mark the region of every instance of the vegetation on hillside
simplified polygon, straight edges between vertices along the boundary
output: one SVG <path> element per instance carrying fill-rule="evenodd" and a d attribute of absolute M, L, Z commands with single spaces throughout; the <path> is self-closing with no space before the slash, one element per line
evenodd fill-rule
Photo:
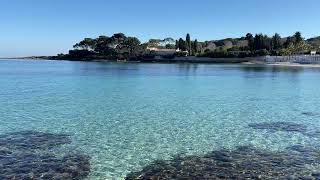
<path fill-rule="evenodd" d="M 247 33 L 244 37 L 236 38 L 229 38 L 220 40 L 199 42 L 197 39 L 192 40 L 191 35 L 187 34 L 185 38 L 180 38 L 176 40 L 172 38 L 158 39 L 150 39 L 147 43 L 142 43 L 137 37 L 129 37 L 122 33 L 116 33 L 110 37 L 106 36 L 100 36 L 94 39 L 90 38 L 86 38 L 75 44 L 68 54 L 59 54 L 55 59 L 84 60 L 100 59 L 119 60 L 135 60 L 149 58 L 148 53 L 150 48 L 163 49 L 175 49 L 179 50 L 174 56 L 186 55 L 180 52 L 187 52 L 189 56 L 194 56 L 218 58 L 252 57 L 269 55 L 278 56 L 310 53 L 313 50 L 319 50 L 320 44 L 320 37 L 304 40 L 300 32 L 296 32 L 293 36 L 283 38 L 277 33 L 270 37 L 263 34 L 255 34 Z"/>
<path fill-rule="evenodd" d="M 68 54 L 60 54 L 56 57 L 59 59 L 84 60 L 95 59 L 133 59 L 142 56 L 146 48 L 146 44 L 142 44 L 138 38 L 134 37 L 128 37 L 122 33 L 117 33 L 110 37 L 106 36 L 100 36 L 94 39 L 90 38 L 86 38 L 73 46 L 74 50 L 70 50 Z"/>
<path fill-rule="evenodd" d="M 316 37 L 308 39 L 307 42 L 309 44 L 315 49 L 313 50 L 317 50 L 319 53 L 320 49 L 320 36 L 318 37 Z"/>
<path fill-rule="evenodd" d="M 202 43 L 203 49 L 206 49 L 201 54 L 201 56 L 210 57 L 251 57 L 271 55 L 274 56 L 292 55 L 297 54 L 305 54 L 316 48 L 306 41 L 305 41 L 300 32 L 296 32 L 293 36 L 283 38 L 277 33 L 270 37 L 266 35 L 262 34 L 258 34 L 254 35 L 249 33 L 244 37 L 233 39 L 225 39 L 217 41 L 206 42 Z"/>

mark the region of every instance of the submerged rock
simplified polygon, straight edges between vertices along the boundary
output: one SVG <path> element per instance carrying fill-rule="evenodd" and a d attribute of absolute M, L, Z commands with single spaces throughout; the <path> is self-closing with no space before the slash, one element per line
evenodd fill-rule
<path fill-rule="evenodd" d="M 52 155 L 44 155 L 23 153 L 21 154 L 13 154 L 0 158 L 0 179 L 83 179 L 89 175 L 90 169 L 89 157 L 82 155 L 70 155 L 63 157 L 56 157 Z"/>
<path fill-rule="evenodd" d="M 56 156 L 51 149 L 62 145 L 71 143 L 70 136 L 62 134 L 56 134 L 31 131 L 24 131 L 0 135 L 0 179 L 85 179 L 90 173 L 90 157 L 82 154 L 73 154 L 61 157 Z"/>
<path fill-rule="evenodd" d="M 303 150 L 303 147 L 298 147 L 299 151 L 290 150 L 283 152 L 270 152 L 248 147 L 240 147 L 235 150 L 231 151 L 223 149 L 224 150 L 214 151 L 204 156 L 193 156 L 179 157 L 166 161 L 157 161 L 146 167 L 142 171 L 129 174 L 126 179 L 129 180 L 135 180 L 154 179 L 158 180 L 173 179 L 252 179 L 292 179 L 307 178 L 314 179 L 318 177 L 318 173 L 307 168 L 307 165 L 310 166 L 320 163 L 320 150 L 314 149 Z"/>

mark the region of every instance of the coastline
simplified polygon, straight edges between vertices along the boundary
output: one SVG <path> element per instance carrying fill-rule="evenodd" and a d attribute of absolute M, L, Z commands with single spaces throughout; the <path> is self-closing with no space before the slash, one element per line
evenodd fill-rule
<path fill-rule="evenodd" d="M 43 60 L 64 61 L 81 61 L 88 62 L 92 61 L 99 62 L 123 62 L 121 63 L 129 62 L 154 63 L 211 63 L 216 64 L 214 63 L 220 64 L 218 63 L 235 64 L 248 63 L 254 61 L 261 61 L 265 58 L 263 57 L 255 57 L 233 58 L 217 58 L 203 57 L 189 56 L 185 57 L 163 58 L 142 58 L 138 60 L 126 60 L 106 59 L 102 58 L 82 59 L 58 59 L 57 57 L 53 56 L 33 56 L 29 57 L 18 57 L 4 58 L 0 58 L 0 59 L 5 60 Z"/>
<path fill-rule="evenodd" d="M 273 66 L 288 67 L 301 67 L 316 68 L 320 68 L 320 64 L 307 64 L 291 63 L 284 62 L 282 63 L 265 63 L 265 65 L 269 66 Z"/>
<path fill-rule="evenodd" d="M 262 60 L 266 57 L 258 57 L 236 58 L 217 58 L 195 57 L 179 57 L 171 59 L 167 59 L 163 58 L 159 59 L 147 59 L 132 61 L 122 61 L 102 59 L 83 60 L 79 60 L 57 59 L 51 57 L 53 56 L 34 56 L 32 57 L 18 57 L 4 58 L 0 58 L 0 60 L 19 60 L 36 61 L 40 60 L 49 61 L 71 61 L 94 62 L 105 62 L 128 63 L 171 63 L 176 64 L 183 63 L 206 64 L 232 64 L 255 65 L 277 66 L 282 67 L 297 67 L 316 68 L 320 68 L 320 64 L 305 64 L 285 62 L 271 63 L 267 63 Z"/>

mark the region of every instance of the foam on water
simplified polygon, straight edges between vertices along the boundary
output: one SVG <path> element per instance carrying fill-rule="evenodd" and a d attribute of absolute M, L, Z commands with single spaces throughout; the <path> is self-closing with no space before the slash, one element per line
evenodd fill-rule
<path fill-rule="evenodd" d="M 281 151 L 296 145 L 319 147 L 320 137 L 317 133 L 307 134 L 320 131 L 319 111 L 320 103 L 320 71 L 316 69 L 289 69 L 285 68 L 242 65 L 144 64 L 128 64 L 40 61 L 0 61 L 0 115 L 0 134 L 31 130 L 35 131 L 70 135 L 71 142 L 54 149 L 54 153 L 61 156 L 77 151 L 90 156 L 90 179 L 114 179 L 125 178 L 130 172 L 138 172 L 156 160 L 170 160 L 178 154 L 203 156 L 211 152 L 226 149 L 234 150 L 243 145 L 274 152 Z M 271 130 L 269 126 L 281 122 L 303 125 L 305 134 L 299 131 Z M 259 124 L 270 125 L 264 128 L 255 128 L 249 125 Z"/>

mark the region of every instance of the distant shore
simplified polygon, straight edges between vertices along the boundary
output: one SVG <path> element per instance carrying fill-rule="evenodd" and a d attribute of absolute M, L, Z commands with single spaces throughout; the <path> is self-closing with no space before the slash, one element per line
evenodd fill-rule
<path fill-rule="evenodd" d="M 301 67 L 320 68 L 320 64 L 305 64 L 286 62 L 268 63 L 264 61 L 265 57 L 258 57 L 236 58 L 218 58 L 196 57 L 191 56 L 185 57 L 178 57 L 170 59 L 163 58 L 159 59 L 144 59 L 135 61 L 111 60 L 103 59 L 81 60 L 62 60 L 56 59 L 52 56 L 33 56 L 31 57 L 18 57 L 4 58 L 0 58 L 0 60 L 41 60 L 64 61 L 72 61 L 95 62 L 115 62 L 128 63 L 132 62 L 137 63 L 197 63 L 202 64 L 200 63 L 207 64 L 235 64 L 258 65 L 276 66 L 289 67 Z"/>
<path fill-rule="evenodd" d="M 0 57 L 0 61 L 1 59 L 3 60 L 7 59 L 10 60 L 14 59 L 16 60 L 20 60 L 18 59 L 23 60 L 53 60 L 52 57 L 54 56 L 30 56 L 28 57 Z"/>
<path fill-rule="evenodd" d="M 320 68 L 320 64 L 307 64 L 291 63 L 269 63 L 271 64 L 267 63 L 266 64 L 266 65 L 271 66 L 276 66 L 291 67 L 307 67 Z"/>
<path fill-rule="evenodd" d="M 100 61 L 121 62 L 131 62 L 152 63 L 157 63 L 161 62 L 170 63 L 230 63 L 232 64 L 237 63 L 241 63 L 250 62 L 259 59 L 260 61 L 264 58 L 262 57 L 256 57 L 236 58 L 214 58 L 204 57 L 188 56 L 184 57 L 164 58 L 143 58 L 136 60 L 121 60 L 107 59 L 101 58 L 93 59 L 95 58 L 89 59 L 84 59 L 86 60 L 81 59 L 77 60 L 78 59 L 57 59 L 57 57 L 53 56 L 33 56 L 29 57 L 18 57 L 4 58 L 0 58 L 1 59 L 6 59 L 10 60 L 11 59 L 15 59 L 20 60 L 18 59 L 25 60 L 53 60 L 60 61 L 58 60 L 75 61 Z"/>

